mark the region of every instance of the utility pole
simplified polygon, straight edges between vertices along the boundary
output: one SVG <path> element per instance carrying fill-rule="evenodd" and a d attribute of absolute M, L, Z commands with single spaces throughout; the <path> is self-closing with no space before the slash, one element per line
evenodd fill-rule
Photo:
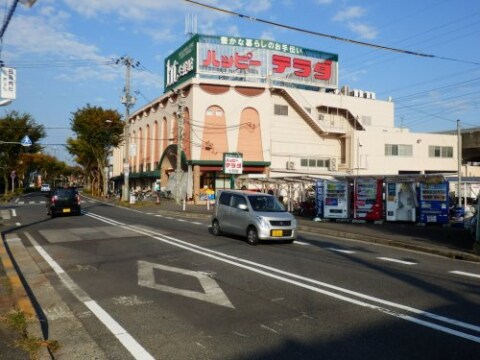
<path fill-rule="evenodd" d="M 123 161 L 124 183 L 122 193 L 122 201 L 129 201 L 129 183 L 130 161 L 129 126 L 129 122 L 130 108 L 134 105 L 136 100 L 130 93 L 130 86 L 131 68 L 136 67 L 140 64 L 138 62 L 134 62 L 133 59 L 127 56 L 116 59 L 115 64 L 125 65 L 126 69 L 126 82 L 124 91 L 124 95 L 121 102 L 125 105 L 124 128 L 124 157 Z"/>
<path fill-rule="evenodd" d="M 3 24 L 0 30 L 0 41 L 3 40 L 3 37 L 11 20 L 19 2 L 25 6 L 29 8 L 32 7 L 36 0 L 14 0 L 11 6 L 8 11 Z"/>
<path fill-rule="evenodd" d="M 176 171 L 176 195 L 175 197 L 177 205 L 178 203 L 179 205 L 184 195 L 182 195 L 181 186 L 181 180 L 183 172 L 181 165 L 181 157 L 183 150 L 183 131 L 184 123 L 183 104 L 183 100 L 181 97 L 181 93 L 178 94 L 179 99 L 177 119 L 177 126 L 178 130 L 177 139 L 177 148 Z"/>
<path fill-rule="evenodd" d="M 461 185 L 462 177 L 461 173 L 462 153 L 462 140 L 461 135 L 460 120 L 457 120 L 457 144 L 458 150 L 457 148 L 458 166 L 458 208 L 462 207 L 462 202 Z"/>

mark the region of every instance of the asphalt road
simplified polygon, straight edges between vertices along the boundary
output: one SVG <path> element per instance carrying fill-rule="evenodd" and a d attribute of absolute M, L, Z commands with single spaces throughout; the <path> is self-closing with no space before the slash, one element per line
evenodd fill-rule
<path fill-rule="evenodd" d="M 13 214 L 17 227 L 7 236 L 20 239 L 33 263 L 46 281 L 32 281 L 30 285 L 47 319 L 49 334 L 65 344 L 59 351 L 58 358 L 153 359 L 438 359 L 477 359 L 480 348 L 480 265 L 382 246 L 303 233 L 294 244 L 265 243 L 255 247 L 247 245 L 242 238 L 211 236 L 207 220 L 124 209 L 88 200 L 84 202 L 82 216 L 47 218 L 42 195 L 33 194 L 16 203 Z M 50 290 L 58 295 L 58 299 L 51 296 Z"/>

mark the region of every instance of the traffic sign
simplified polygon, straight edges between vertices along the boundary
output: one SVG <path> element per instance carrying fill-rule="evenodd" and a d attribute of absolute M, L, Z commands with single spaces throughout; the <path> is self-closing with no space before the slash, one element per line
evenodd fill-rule
<path fill-rule="evenodd" d="M 21 140 L 20 144 L 23 146 L 28 147 L 32 145 L 32 141 L 31 140 L 28 136 L 29 135 L 25 135 L 23 139 Z"/>

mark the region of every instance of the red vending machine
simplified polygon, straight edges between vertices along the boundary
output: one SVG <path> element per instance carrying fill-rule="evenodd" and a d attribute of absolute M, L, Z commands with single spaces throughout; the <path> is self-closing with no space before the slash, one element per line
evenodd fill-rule
<path fill-rule="evenodd" d="M 383 179 L 367 178 L 355 178 L 354 195 L 354 220 L 364 220 L 375 221 L 383 219 Z"/>

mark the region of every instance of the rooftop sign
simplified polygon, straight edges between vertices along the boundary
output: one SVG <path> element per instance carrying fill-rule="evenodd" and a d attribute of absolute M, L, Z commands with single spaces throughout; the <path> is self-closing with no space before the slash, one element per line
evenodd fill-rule
<path fill-rule="evenodd" d="M 307 49 L 275 41 L 223 36 L 221 37 L 196 35 L 165 60 L 165 91 L 169 90 L 174 86 L 196 75 L 200 77 L 225 80 L 257 82 L 264 83 L 271 82 L 285 86 L 294 85 L 330 88 L 338 88 L 338 56 L 334 54 Z"/>

